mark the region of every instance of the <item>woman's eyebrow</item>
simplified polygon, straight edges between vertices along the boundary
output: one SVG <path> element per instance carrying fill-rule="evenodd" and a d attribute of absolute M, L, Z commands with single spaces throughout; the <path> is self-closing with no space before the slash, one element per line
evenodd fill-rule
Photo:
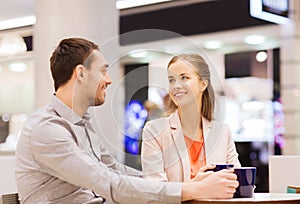
<path fill-rule="evenodd" d="M 192 75 L 189 73 L 181 73 L 180 76 L 185 75 Z"/>

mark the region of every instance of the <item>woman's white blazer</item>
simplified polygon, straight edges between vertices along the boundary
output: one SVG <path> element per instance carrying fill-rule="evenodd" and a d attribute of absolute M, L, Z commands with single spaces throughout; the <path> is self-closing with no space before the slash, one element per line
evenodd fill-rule
<path fill-rule="evenodd" d="M 144 175 L 147 178 L 155 179 L 163 181 L 173 181 L 175 182 L 190 181 L 190 162 L 187 148 L 185 142 L 179 117 L 177 111 L 167 117 L 153 120 L 147 122 L 143 130 L 142 136 L 143 142 L 142 140 L 141 162 Z M 216 121 L 209 122 L 206 118 L 202 118 L 203 129 L 205 149 L 206 161 L 207 164 L 225 163 L 233 163 L 235 167 L 241 166 L 238 158 L 238 154 L 228 126 L 224 123 Z"/>

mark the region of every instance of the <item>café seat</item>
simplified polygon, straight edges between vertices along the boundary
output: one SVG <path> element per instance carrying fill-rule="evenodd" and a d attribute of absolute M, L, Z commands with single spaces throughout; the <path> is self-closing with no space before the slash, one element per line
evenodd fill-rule
<path fill-rule="evenodd" d="M 1 195 L 0 204 L 18 204 L 20 203 L 18 199 L 18 193 L 12 193 L 8 194 L 5 194 Z"/>

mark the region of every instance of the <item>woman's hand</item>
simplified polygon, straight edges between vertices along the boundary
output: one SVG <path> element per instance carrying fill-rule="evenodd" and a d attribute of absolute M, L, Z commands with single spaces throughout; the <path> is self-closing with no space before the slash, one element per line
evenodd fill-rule
<path fill-rule="evenodd" d="M 212 164 L 208 164 L 210 165 L 207 165 L 203 167 L 202 166 L 196 176 L 192 179 L 190 180 L 195 181 L 200 181 L 207 177 L 208 176 L 213 172 L 208 170 L 210 170 L 214 169 L 216 166 Z"/>

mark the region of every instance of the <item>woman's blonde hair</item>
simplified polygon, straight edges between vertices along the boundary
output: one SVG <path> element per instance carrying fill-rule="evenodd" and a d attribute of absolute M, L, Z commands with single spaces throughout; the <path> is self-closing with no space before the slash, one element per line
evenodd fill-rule
<path fill-rule="evenodd" d="M 168 64 L 168 68 L 174 63 L 180 60 L 189 64 L 195 69 L 198 75 L 202 80 L 206 80 L 208 84 L 203 94 L 202 95 L 202 105 L 201 110 L 203 117 L 204 117 L 210 121 L 213 119 L 214 108 L 215 102 L 215 97 L 213 88 L 211 84 L 209 67 L 204 58 L 197 54 L 192 53 L 190 54 L 184 54 L 178 55 L 173 57 Z M 177 105 L 173 102 L 171 98 L 169 97 L 166 108 L 166 115 L 169 115 L 177 110 Z"/>

